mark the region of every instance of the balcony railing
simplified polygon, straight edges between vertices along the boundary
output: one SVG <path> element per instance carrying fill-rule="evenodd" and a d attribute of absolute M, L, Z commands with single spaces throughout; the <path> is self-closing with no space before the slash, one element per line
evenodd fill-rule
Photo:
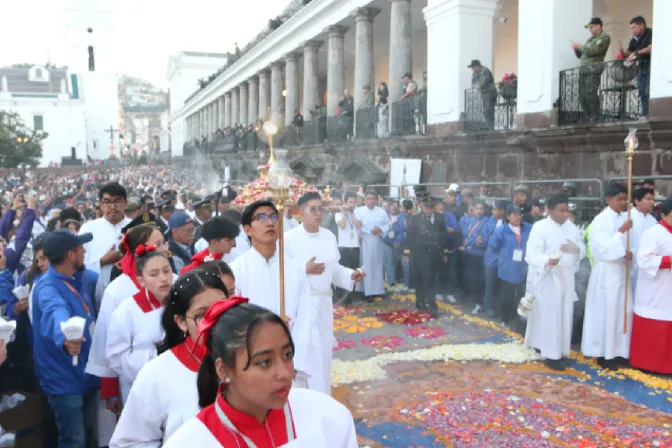
<path fill-rule="evenodd" d="M 211 146 L 214 153 L 228 153 L 236 151 L 236 139 L 235 135 L 227 135 L 219 138 L 213 142 L 209 143 L 209 146 Z"/>
<path fill-rule="evenodd" d="M 596 64 L 560 71 L 560 92 L 558 104 L 558 120 L 560 125 L 585 124 L 604 122 L 613 122 L 637 120 L 641 117 L 641 102 L 638 91 L 637 80 L 637 65 L 626 67 L 622 61 L 611 61 L 603 63 Z"/>
<path fill-rule="evenodd" d="M 300 145 L 299 139 L 300 131 L 302 131 L 302 128 L 298 128 L 295 124 L 290 124 L 285 126 L 285 130 L 284 141 L 286 147 L 295 147 Z"/>
<path fill-rule="evenodd" d="M 304 122 L 303 136 L 304 136 L 304 145 L 318 145 L 323 144 L 327 137 L 327 117 L 323 116 L 320 116 Z"/>
<path fill-rule="evenodd" d="M 517 108 L 517 84 L 499 83 L 496 86 L 496 91 L 492 90 L 487 90 L 483 91 L 474 88 L 465 90 L 465 115 L 464 126 L 466 131 L 482 131 L 509 130 L 515 127 Z"/>
<path fill-rule="evenodd" d="M 427 96 L 422 94 L 396 102 L 390 104 L 390 136 L 416 135 L 422 135 L 426 134 L 427 100 Z"/>
<path fill-rule="evenodd" d="M 352 115 L 341 114 L 327 117 L 327 140 L 331 143 L 339 143 L 349 141 L 353 138 L 354 123 Z"/>
<path fill-rule="evenodd" d="M 361 108 L 355 113 L 355 137 L 362 140 L 375 139 L 378 137 L 378 119 L 380 108 L 377 106 L 373 106 L 369 107 Z"/>

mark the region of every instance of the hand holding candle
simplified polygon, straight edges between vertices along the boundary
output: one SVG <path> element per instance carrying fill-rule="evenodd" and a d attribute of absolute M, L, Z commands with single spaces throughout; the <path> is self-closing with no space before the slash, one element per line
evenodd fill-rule
<path fill-rule="evenodd" d="M 73 366 L 78 366 L 78 356 L 81 351 L 81 346 L 84 339 L 84 330 L 86 323 L 86 319 L 77 316 L 71 318 L 65 322 L 61 322 L 61 329 L 66 339 L 64 346 L 65 350 L 73 357 Z"/>

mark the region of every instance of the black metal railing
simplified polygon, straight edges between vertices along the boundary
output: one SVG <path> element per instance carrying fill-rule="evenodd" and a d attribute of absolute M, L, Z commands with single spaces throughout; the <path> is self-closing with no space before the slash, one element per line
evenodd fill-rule
<path fill-rule="evenodd" d="M 513 129 L 515 126 L 517 110 L 517 83 L 511 84 L 502 82 L 497 84 L 492 88 L 481 91 L 481 89 L 472 88 L 465 91 L 465 114 L 464 127 L 466 131 L 484 131 L 507 130 Z"/>
<path fill-rule="evenodd" d="M 286 147 L 294 147 L 299 146 L 299 134 L 300 128 L 293 124 L 285 125 L 285 130 L 284 141 Z"/>
<path fill-rule="evenodd" d="M 378 123 L 379 107 L 377 106 L 363 107 L 356 111 L 355 117 L 355 137 L 362 140 L 371 139 L 376 139 L 378 136 Z"/>
<path fill-rule="evenodd" d="M 560 87 L 558 105 L 558 125 L 586 124 L 602 122 L 613 122 L 637 120 L 641 117 L 641 100 L 639 96 L 637 82 L 637 65 L 632 65 L 628 67 L 619 60 L 569 69 L 560 72 Z"/>
<path fill-rule="evenodd" d="M 246 151 L 254 151 L 264 146 L 260 142 L 257 135 L 255 131 L 248 131 L 244 138 L 244 144 L 243 149 Z"/>
<path fill-rule="evenodd" d="M 323 144 L 327 137 L 327 117 L 323 116 L 320 116 L 304 122 L 303 136 L 305 145 L 318 145 Z"/>
<path fill-rule="evenodd" d="M 390 136 L 415 135 L 422 135 L 426 134 L 427 100 L 427 95 L 417 95 L 413 97 L 390 104 Z"/>
<path fill-rule="evenodd" d="M 236 135 L 230 135 L 224 136 L 208 144 L 211 146 L 214 153 L 227 153 L 232 152 L 236 150 Z"/>
<path fill-rule="evenodd" d="M 331 143 L 339 143 L 349 141 L 352 139 L 354 127 L 353 117 L 351 115 L 343 114 L 326 117 L 327 139 Z"/>

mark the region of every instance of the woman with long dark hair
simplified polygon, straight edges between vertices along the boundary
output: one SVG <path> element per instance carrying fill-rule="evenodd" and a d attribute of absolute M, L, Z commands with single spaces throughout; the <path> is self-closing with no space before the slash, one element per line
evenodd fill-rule
<path fill-rule="evenodd" d="M 333 448 L 354 448 L 358 447 L 352 415 L 343 405 L 325 394 L 305 389 L 292 388 L 295 372 L 293 360 L 294 346 L 289 330 L 281 318 L 264 308 L 248 303 L 246 298 L 234 297 L 229 300 L 217 302 L 208 311 L 199 325 L 199 340 L 203 337 L 205 354 L 197 378 L 199 404 L 202 409 L 198 415 L 185 424 L 164 444 L 164 448 L 181 448 L 189 445 L 204 448 L 224 447 L 228 448 L 247 447 L 269 448 L 283 446 Z"/>
<path fill-rule="evenodd" d="M 212 304 L 227 298 L 228 292 L 218 273 L 197 269 L 184 275 L 173 285 L 166 301 L 162 319 L 164 338 L 158 347 L 159 356 L 145 365 L 138 375 L 131 389 L 110 444 L 110 448 L 143 446 L 160 446 L 185 422 L 197 414 L 199 410 L 196 383 L 197 372 L 204 354 L 203 346 L 197 342 L 197 327 Z"/>

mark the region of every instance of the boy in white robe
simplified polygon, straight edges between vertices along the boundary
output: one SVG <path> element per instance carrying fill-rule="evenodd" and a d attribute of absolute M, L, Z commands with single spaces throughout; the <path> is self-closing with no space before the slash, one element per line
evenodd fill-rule
<path fill-rule="evenodd" d="M 365 206 L 355 209 L 355 218 L 363 224 L 359 228 L 362 243 L 361 250 L 362 265 L 364 266 L 364 270 L 367 274 L 363 281 L 364 293 L 368 300 L 371 301 L 377 296 L 381 296 L 385 294 L 384 283 L 384 246 L 383 235 L 389 233 L 390 221 L 389 217 L 384 209 L 376 205 L 378 201 L 378 194 L 374 191 L 370 191 L 366 193 L 365 202 Z"/>
<path fill-rule="evenodd" d="M 333 341 L 333 311 L 332 284 L 349 291 L 353 289 L 355 283 L 365 277 L 363 273 L 340 265 L 340 254 L 334 233 L 320 226 L 324 214 L 321 197 L 318 192 L 308 192 L 297 201 L 303 218 L 302 224 L 287 233 L 285 239 L 287 255 L 305 267 L 309 288 L 309 304 L 311 308 L 311 324 L 310 351 L 313 355 L 310 360 L 313 365 L 311 376 L 308 380 L 308 388 L 331 395 L 331 380 Z"/>
<path fill-rule="evenodd" d="M 630 232 L 631 236 L 631 250 L 633 254 L 633 260 L 630 272 L 630 279 L 633 291 L 636 291 L 637 274 L 638 270 L 637 255 L 642 234 L 653 226 L 657 224 L 657 220 L 653 217 L 652 213 L 654 208 L 654 190 L 645 188 L 638 188 L 633 193 L 633 207 L 631 211 L 631 218 L 633 222 L 633 226 Z"/>
<path fill-rule="evenodd" d="M 609 206 L 593 220 L 589 237 L 592 254 L 595 260 L 587 291 L 581 352 L 584 356 L 597 357 L 599 366 L 609 369 L 617 369 L 615 357 L 628 358 L 629 352 L 634 298 L 630 284 L 628 291 L 628 308 L 624 317 L 626 290 L 625 280 L 626 274 L 626 264 L 632 260 L 632 252 L 626 251 L 626 234 L 632 227 L 632 220 L 628 220 L 625 212 L 627 188 L 621 184 L 610 184 L 607 189 L 605 195 Z"/>
<path fill-rule="evenodd" d="M 279 222 L 280 216 L 274 204 L 269 201 L 257 201 L 247 207 L 243 213 L 242 222 L 244 231 L 251 241 L 252 247 L 236 259 L 230 266 L 236 279 L 235 283 L 240 295 L 249 299 L 250 303 L 263 307 L 279 315 L 283 315 L 280 308 L 280 281 L 279 256 L 277 252 L 277 243 L 279 235 Z M 294 359 L 297 373 L 297 384 L 305 386 L 308 378 L 314 371 L 311 360 L 313 354 L 310 352 L 312 313 L 307 280 L 304 266 L 285 255 L 284 268 L 285 309 L 283 318 L 288 321 L 296 349 Z"/>
<path fill-rule="evenodd" d="M 585 247 L 578 228 L 569 220 L 569 208 L 568 199 L 562 195 L 547 199 L 548 217 L 533 225 L 526 248 L 525 260 L 529 267 L 526 293 L 535 295 L 534 305 L 528 317 L 525 338 L 525 345 L 539 350 L 545 359 L 545 364 L 551 369 L 561 371 L 565 368 L 562 358 L 570 353 L 573 321 L 573 307 L 577 297 L 575 290 L 575 266 L 585 255 Z"/>

